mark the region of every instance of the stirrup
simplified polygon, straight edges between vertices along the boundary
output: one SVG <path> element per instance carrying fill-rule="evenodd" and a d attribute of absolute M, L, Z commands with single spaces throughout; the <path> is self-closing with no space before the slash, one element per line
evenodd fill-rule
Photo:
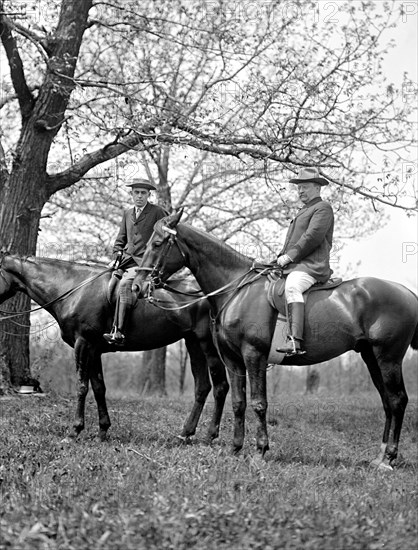
<path fill-rule="evenodd" d="M 120 346 L 124 345 L 125 337 L 119 330 L 115 325 L 112 328 L 111 332 L 103 334 L 103 338 L 107 341 L 107 343 L 115 345 L 120 345 Z"/>
<path fill-rule="evenodd" d="M 281 348 L 277 348 L 276 351 L 282 353 L 287 357 L 298 355 L 302 355 L 306 353 L 306 350 L 303 349 L 300 340 L 298 340 L 292 336 L 288 336 L 288 341 L 286 345 Z"/>

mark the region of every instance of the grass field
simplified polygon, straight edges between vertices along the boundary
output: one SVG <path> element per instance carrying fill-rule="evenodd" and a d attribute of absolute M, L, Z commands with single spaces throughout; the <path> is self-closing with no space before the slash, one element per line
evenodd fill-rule
<path fill-rule="evenodd" d="M 195 441 L 188 445 L 178 444 L 176 437 L 190 405 L 190 400 L 149 398 L 139 401 L 109 400 L 112 425 L 107 443 L 96 442 L 97 420 L 96 408 L 92 399 L 88 400 L 86 429 L 75 443 L 62 443 L 74 413 L 74 402 L 57 396 L 18 396 L 1 400 L 1 532 L 0 547 L 18 549 L 206 549 L 369 549 L 415 549 L 418 540 L 417 519 L 417 401 L 410 400 L 401 439 L 401 456 L 396 471 L 389 473 L 376 471 L 367 465 L 377 455 L 383 427 L 383 410 L 375 394 L 353 399 L 323 397 L 286 396 L 270 404 L 269 421 L 271 448 L 262 462 L 255 454 L 253 413 L 249 410 L 246 443 L 240 457 L 231 456 L 232 417 L 229 400 L 219 440 L 209 447 L 204 443 L 205 427 L 210 416 L 211 404 L 207 405 Z"/>

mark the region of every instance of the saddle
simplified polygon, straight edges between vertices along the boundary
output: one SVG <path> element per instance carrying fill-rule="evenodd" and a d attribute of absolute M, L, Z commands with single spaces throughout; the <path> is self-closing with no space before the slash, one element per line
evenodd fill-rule
<path fill-rule="evenodd" d="M 107 293 L 107 299 L 109 304 L 111 305 L 115 303 L 118 295 L 119 289 L 119 284 L 121 279 L 123 275 L 123 269 L 117 269 L 113 271 L 108 284 Z"/>
<path fill-rule="evenodd" d="M 267 275 L 266 286 L 267 298 L 270 305 L 279 312 L 282 316 L 287 317 L 286 308 L 286 301 L 284 293 L 285 287 L 285 279 L 281 277 L 279 272 L 273 271 Z M 316 283 L 303 293 L 303 296 L 306 304 L 307 297 L 310 293 L 318 290 L 329 290 L 337 287 L 344 281 L 340 278 L 331 278 L 324 283 Z"/>
<path fill-rule="evenodd" d="M 181 270 L 181 272 L 170 277 L 167 283 L 161 283 L 158 288 L 169 290 L 171 293 L 195 297 L 204 296 L 194 277 L 185 270 Z M 119 268 L 113 271 L 107 287 L 107 300 L 110 305 L 115 305 L 119 292 L 120 281 L 122 278 L 124 270 Z M 134 301 L 134 306 L 138 300 L 135 296 Z"/>
<path fill-rule="evenodd" d="M 124 269 L 132 266 L 132 258 L 128 257 L 124 259 L 122 257 L 114 262 L 114 270 L 109 281 L 107 291 L 107 299 L 110 305 L 115 303 L 119 294 L 119 284 L 124 272 Z"/>

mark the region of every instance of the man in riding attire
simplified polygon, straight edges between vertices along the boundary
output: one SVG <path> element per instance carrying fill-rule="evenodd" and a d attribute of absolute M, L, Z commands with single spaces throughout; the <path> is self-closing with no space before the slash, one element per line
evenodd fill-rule
<path fill-rule="evenodd" d="M 155 186 L 145 179 L 135 179 L 126 186 L 130 187 L 134 206 L 124 212 L 118 235 L 114 243 L 113 256 L 115 260 L 124 270 L 120 285 L 112 331 L 103 335 L 108 344 L 124 345 L 126 326 L 129 312 L 133 304 L 133 299 L 131 287 L 137 269 L 141 262 L 148 241 L 153 231 L 154 224 L 160 219 L 167 216 L 167 212 L 159 206 L 148 202 L 151 191 L 156 190 Z"/>
<path fill-rule="evenodd" d="M 297 183 L 299 198 L 304 204 L 290 224 L 283 248 L 277 259 L 277 264 L 283 269 L 283 273 L 286 277 L 285 288 L 285 294 L 287 305 L 289 332 L 287 344 L 276 350 L 290 356 L 306 353 L 303 348 L 304 310 L 304 302 L 303 293 L 317 282 L 326 282 L 332 274 L 329 261 L 334 227 L 334 217 L 333 210 L 330 204 L 322 200 L 320 196 L 322 186 L 328 185 L 328 180 L 321 176 L 317 168 L 302 168 L 296 178 L 290 179 L 290 183 Z"/>

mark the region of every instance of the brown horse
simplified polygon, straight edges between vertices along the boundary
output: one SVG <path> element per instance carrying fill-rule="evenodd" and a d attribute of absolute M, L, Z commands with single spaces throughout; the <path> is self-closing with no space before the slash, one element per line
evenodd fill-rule
<path fill-rule="evenodd" d="M 148 269 L 153 268 L 152 276 L 166 277 L 185 265 L 191 270 L 210 302 L 215 326 L 214 335 L 220 354 L 230 373 L 233 407 L 235 422 L 233 449 L 237 452 L 243 447 L 246 400 L 245 386 L 247 372 L 251 388 L 251 402 L 257 418 L 257 447 L 262 455 L 269 449 L 266 422 L 266 367 L 277 314 L 267 300 L 266 277 L 261 276 L 251 260 L 209 235 L 187 225 L 178 223 L 181 216 L 180 212 L 157 222 L 143 258 L 142 267 L 134 281 L 133 289 L 139 293 L 147 289 Z M 351 350 L 359 352 L 365 362 L 383 403 L 386 419 L 380 452 L 372 464 L 384 468 L 390 468 L 397 455 L 398 445 L 406 405 L 408 400 L 402 376 L 402 360 L 409 346 L 418 349 L 418 304 L 416 295 L 401 285 L 374 278 L 360 278 L 350 280 L 331 290 L 317 290 L 307 297 L 304 332 L 307 354 L 286 358 L 282 364 L 295 365 L 308 365 L 323 362 Z"/>
<path fill-rule="evenodd" d="M 97 404 L 99 417 L 99 438 L 105 439 L 110 423 L 106 402 L 101 357 L 102 353 L 112 352 L 116 349 L 108 345 L 102 335 L 112 326 L 113 308 L 107 297 L 111 270 L 50 259 L 24 259 L 3 253 L 0 257 L 0 304 L 19 291 L 26 293 L 33 300 L 48 311 L 58 322 L 63 340 L 75 350 L 76 367 L 78 375 L 78 390 L 76 416 L 71 436 L 76 437 L 84 428 L 85 401 L 90 380 Z M 209 440 L 217 437 L 225 400 L 229 388 L 224 367 L 213 344 L 209 323 L 209 306 L 206 300 L 199 301 L 189 308 L 173 310 L 191 298 L 180 293 L 193 292 L 198 288 L 196 284 L 183 279 L 173 282 L 179 294 L 174 295 L 163 290 L 157 290 L 158 297 L 171 311 L 166 311 L 158 308 L 144 300 L 137 301 L 132 312 L 124 351 L 136 351 L 153 349 L 167 345 L 184 338 L 190 356 L 192 372 L 195 380 L 195 400 L 193 408 L 185 423 L 180 437 L 187 438 L 193 436 L 211 386 L 208 370 L 212 378 L 215 407 L 208 431 Z"/>

